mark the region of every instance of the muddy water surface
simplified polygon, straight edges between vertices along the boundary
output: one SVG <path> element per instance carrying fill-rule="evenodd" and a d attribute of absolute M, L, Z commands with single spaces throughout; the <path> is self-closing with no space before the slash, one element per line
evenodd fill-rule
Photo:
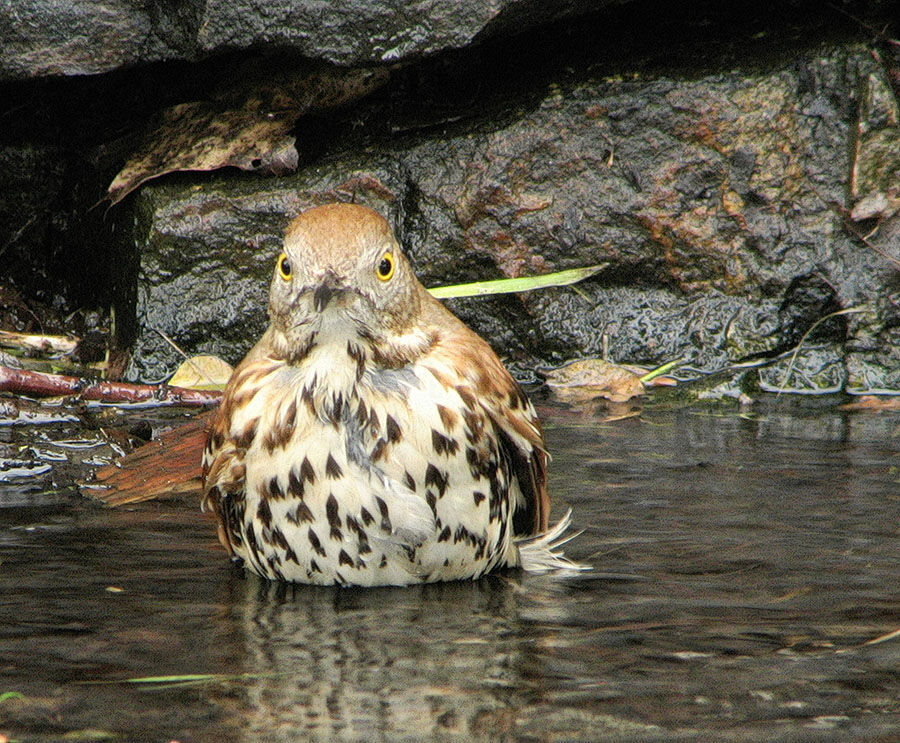
<path fill-rule="evenodd" d="M 569 580 L 507 574 L 472 583 L 368 591 L 273 587 L 231 569 L 193 502 L 173 500 L 112 511 L 75 496 L 55 456 L 102 458 L 104 447 L 89 448 L 76 424 L 0 427 L 0 446 L 7 459 L 27 462 L 0 486 L 0 733 L 18 741 L 99 740 L 143 741 L 460 740 L 555 740 L 895 741 L 900 739 L 900 637 L 889 638 L 900 626 L 900 415 L 840 413 L 834 404 L 780 400 L 757 405 L 741 416 L 736 409 L 645 409 L 640 417 L 616 422 L 545 408 L 557 516 L 569 505 L 585 533 L 570 545 L 569 554 L 594 565 L 595 572 Z M 126 679 L 185 674 L 222 674 L 213 681 L 139 685 Z"/>

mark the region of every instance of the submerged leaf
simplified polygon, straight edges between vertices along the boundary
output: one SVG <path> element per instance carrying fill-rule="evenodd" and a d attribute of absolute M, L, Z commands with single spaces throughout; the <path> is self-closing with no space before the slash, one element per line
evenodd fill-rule
<path fill-rule="evenodd" d="M 576 403 L 583 402 L 601 397 L 614 402 L 623 402 L 635 397 L 643 395 L 645 390 L 639 376 L 630 370 L 601 359 L 585 359 L 572 362 L 564 366 L 546 373 L 546 383 L 554 395 L 563 402 Z"/>

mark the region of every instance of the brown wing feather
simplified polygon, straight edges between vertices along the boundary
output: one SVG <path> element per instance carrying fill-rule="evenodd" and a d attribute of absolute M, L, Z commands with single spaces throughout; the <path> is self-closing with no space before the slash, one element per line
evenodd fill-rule
<path fill-rule="evenodd" d="M 547 486 L 547 454 L 541 425 L 530 401 L 488 344 L 453 315 L 436 300 L 428 296 L 424 314 L 438 339 L 428 355 L 446 366 L 460 371 L 482 407 L 501 432 L 501 444 L 523 495 L 513 515 L 514 534 L 523 536 L 544 532 L 548 529 L 550 504 Z M 470 362 L 474 359 L 479 360 L 477 365 Z"/>

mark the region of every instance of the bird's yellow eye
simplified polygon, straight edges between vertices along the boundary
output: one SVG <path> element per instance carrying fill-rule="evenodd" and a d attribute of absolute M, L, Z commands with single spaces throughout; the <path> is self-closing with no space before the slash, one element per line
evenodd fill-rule
<path fill-rule="evenodd" d="M 278 272 L 281 278 L 286 281 L 290 280 L 292 273 L 292 268 L 289 260 L 286 254 L 282 253 L 279 257 L 277 263 Z"/>
<path fill-rule="evenodd" d="M 383 255 L 377 267 L 376 271 L 378 278 L 382 281 L 387 281 L 391 279 L 394 273 L 395 267 L 395 263 L 394 258 L 391 252 L 387 251 Z"/>

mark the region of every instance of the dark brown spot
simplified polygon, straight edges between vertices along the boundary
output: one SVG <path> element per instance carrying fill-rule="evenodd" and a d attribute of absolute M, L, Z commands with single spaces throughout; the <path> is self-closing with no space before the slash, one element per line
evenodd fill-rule
<path fill-rule="evenodd" d="M 292 548 L 288 546 L 285 552 L 284 560 L 289 561 L 299 565 L 299 560 L 296 554 Z"/>
<path fill-rule="evenodd" d="M 259 561 L 259 557 L 257 541 L 254 528 L 252 523 L 247 525 L 246 544 L 249 549 L 258 562 Z"/>
<path fill-rule="evenodd" d="M 343 475 L 342 469 L 330 453 L 329 454 L 326 463 L 326 477 L 332 479 L 340 479 Z"/>
<path fill-rule="evenodd" d="M 494 389 L 494 385 L 491 377 L 483 368 L 476 373 L 475 387 L 478 393 L 483 397 L 488 397 Z"/>
<path fill-rule="evenodd" d="M 459 395 L 465 406 L 471 410 L 475 410 L 477 407 L 477 401 L 473 393 L 466 387 L 460 385 L 455 387 L 458 395 Z"/>
<path fill-rule="evenodd" d="M 339 393 L 333 397 L 331 407 L 327 412 L 329 420 L 336 429 L 341 423 L 344 402 L 343 396 Z"/>
<path fill-rule="evenodd" d="M 321 556 L 326 557 L 327 553 L 322 546 L 318 537 L 311 527 L 308 530 L 308 539 L 313 550 Z"/>
<path fill-rule="evenodd" d="M 410 490 L 415 491 L 416 489 L 416 484 L 414 479 L 409 471 L 405 471 L 405 482 L 407 486 Z"/>
<path fill-rule="evenodd" d="M 484 418 L 479 414 L 466 410 L 463 415 L 466 425 L 466 438 L 471 443 L 477 442 L 482 436 L 484 432 Z"/>
<path fill-rule="evenodd" d="M 372 461 L 377 461 L 383 457 L 386 451 L 387 447 L 387 441 L 384 439 L 379 439 L 374 446 L 371 453 L 370 457 Z"/>
<path fill-rule="evenodd" d="M 389 511 L 386 502 L 380 497 L 376 495 L 375 500 L 381 515 L 381 529 L 386 532 L 391 532 L 392 526 L 389 516 Z"/>
<path fill-rule="evenodd" d="M 361 400 L 357 409 L 356 417 L 359 424 L 361 428 L 365 428 L 368 421 L 368 411 L 365 404 Z"/>
<path fill-rule="evenodd" d="M 482 536 L 477 538 L 477 547 L 473 558 L 477 561 L 482 559 L 484 556 L 486 548 L 486 539 Z"/>
<path fill-rule="evenodd" d="M 349 531 L 357 533 L 359 535 L 365 534 L 356 518 L 351 514 L 346 515 L 346 525 Z"/>
<path fill-rule="evenodd" d="M 368 526 L 374 523 L 374 518 L 371 514 L 365 507 L 361 507 L 360 514 L 364 525 Z"/>
<path fill-rule="evenodd" d="M 259 419 L 258 417 L 251 420 L 245 427 L 241 433 L 234 438 L 234 443 L 237 449 L 246 449 L 250 447 L 256 436 Z"/>
<path fill-rule="evenodd" d="M 387 565 L 387 559 L 385 554 L 382 554 L 381 559 L 379 565 L 380 568 L 385 568 Z"/>
<path fill-rule="evenodd" d="M 310 484 L 314 484 L 316 480 L 316 476 L 313 468 L 307 457 L 304 458 L 300 468 L 300 476 L 301 482 L 309 482 Z"/>
<path fill-rule="evenodd" d="M 402 435 L 400 427 L 392 416 L 388 415 L 387 414 L 385 424 L 385 430 L 387 438 L 390 443 L 396 443 L 401 439 Z"/>
<path fill-rule="evenodd" d="M 372 438 L 378 438 L 380 434 L 380 424 L 378 416 L 373 407 L 369 412 L 369 426 Z"/>
<path fill-rule="evenodd" d="M 451 535 L 451 531 L 449 526 L 445 526 L 441 532 L 438 537 L 438 542 L 443 542 L 448 541 Z"/>
<path fill-rule="evenodd" d="M 458 415 L 448 408 L 439 404 L 437 406 L 438 413 L 444 426 L 447 431 L 452 431 L 456 426 L 458 422 Z"/>
<path fill-rule="evenodd" d="M 514 388 L 510 388 L 508 395 L 508 402 L 509 406 L 512 410 L 516 410 L 519 406 L 520 401 L 518 391 Z"/>
<path fill-rule="evenodd" d="M 342 541 L 341 523 L 341 519 L 339 515 L 339 509 L 337 501 L 333 494 L 329 494 L 326 503 L 326 513 L 330 528 L 330 538 L 337 541 Z"/>
<path fill-rule="evenodd" d="M 477 544 L 477 540 L 474 534 L 461 524 L 458 525 L 453 537 L 454 544 L 464 541 L 475 547 Z"/>
<path fill-rule="evenodd" d="M 322 572 L 314 558 L 312 559 L 310 561 L 310 571 L 312 572 L 316 572 L 320 573 Z"/>
<path fill-rule="evenodd" d="M 313 523 L 315 519 L 311 511 L 307 505 L 301 501 L 297 505 L 293 511 L 289 511 L 286 516 L 286 518 L 296 524 L 305 523 Z"/>
<path fill-rule="evenodd" d="M 224 436 L 221 430 L 215 430 L 207 445 L 206 452 L 210 455 L 213 450 L 221 448 L 224 442 Z"/>
<path fill-rule="evenodd" d="M 263 446 L 270 454 L 277 448 L 284 448 L 290 441 L 294 431 L 296 412 L 296 399 L 292 398 L 283 419 L 274 424 L 264 437 Z"/>
<path fill-rule="evenodd" d="M 473 494 L 474 503 L 476 507 L 480 505 L 480 503 L 484 501 L 486 497 L 484 493 L 478 491 L 474 491 Z"/>
<path fill-rule="evenodd" d="M 505 479 L 499 476 L 500 472 L 493 472 L 490 478 L 489 513 L 489 521 L 499 520 L 502 514 L 502 509 L 507 491 Z"/>
<path fill-rule="evenodd" d="M 272 529 L 272 542 L 277 546 L 284 550 L 288 550 L 289 546 L 286 538 L 282 531 L 276 527 L 277 528 Z"/>
<path fill-rule="evenodd" d="M 349 341 L 348 340 L 347 351 L 350 358 L 355 361 L 357 366 L 356 373 L 356 381 L 359 382 L 365 372 L 366 358 L 364 351 L 358 346 Z"/>
<path fill-rule="evenodd" d="M 454 439 L 445 436 L 436 430 L 432 429 L 432 444 L 435 451 L 438 455 L 444 455 L 449 456 L 455 454 L 459 447 L 458 442 Z"/>
<path fill-rule="evenodd" d="M 448 389 L 453 386 L 450 378 L 433 366 L 426 366 L 426 368 L 436 380 L 439 384 Z"/>
<path fill-rule="evenodd" d="M 351 567 L 355 566 L 353 560 L 345 550 L 341 549 L 339 553 L 339 565 L 346 565 Z"/>
<path fill-rule="evenodd" d="M 431 489 L 426 492 L 426 501 L 429 506 L 434 514 L 436 514 L 436 505 L 437 499 L 434 492 Z"/>
<path fill-rule="evenodd" d="M 257 518 L 267 529 L 271 524 L 272 515 L 268 500 L 263 499 L 259 503 L 257 510 Z"/>
<path fill-rule="evenodd" d="M 304 495 L 304 484 L 302 479 L 298 476 L 296 468 L 292 467 L 289 474 L 288 489 L 288 494 L 296 498 L 302 499 Z"/>
<path fill-rule="evenodd" d="M 443 496 L 448 484 L 449 478 L 449 474 L 440 470 L 434 465 L 429 463 L 425 476 L 425 486 L 433 485 L 437 487 L 439 497 Z"/>
<path fill-rule="evenodd" d="M 315 405 L 313 396 L 313 392 L 315 384 L 315 380 L 308 386 L 304 386 L 301 391 L 301 399 L 308 409 L 311 414 L 315 415 L 316 413 Z"/>
<path fill-rule="evenodd" d="M 277 476 L 273 476 L 270 480 L 268 486 L 268 497 L 275 499 L 280 499 L 284 498 L 284 494 L 280 488 Z"/>

